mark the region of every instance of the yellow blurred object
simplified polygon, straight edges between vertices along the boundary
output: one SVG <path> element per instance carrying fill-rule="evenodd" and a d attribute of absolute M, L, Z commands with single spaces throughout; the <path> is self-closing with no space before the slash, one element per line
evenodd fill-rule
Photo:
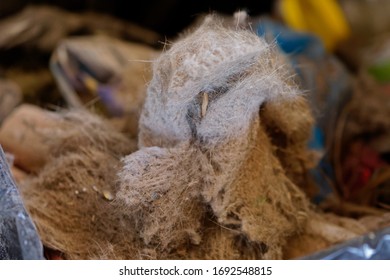
<path fill-rule="evenodd" d="M 321 38 L 327 50 L 333 50 L 337 43 L 347 38 L 350 34 L 350 29 L 341 7 L 336 0 L 280 0 L 280 10 L 283 18 L 287 25 L 296 30 L 310 32 L 315 34 Z"/>
<path fill-rule="evenodd" d="M 98 86 L 98 82 L 92 77 L 88 75 L 86 75 L 86 77 L 84 79 L 84 84 L 85 86 L 90 92 L 95 93 L 97 92 Z"/>

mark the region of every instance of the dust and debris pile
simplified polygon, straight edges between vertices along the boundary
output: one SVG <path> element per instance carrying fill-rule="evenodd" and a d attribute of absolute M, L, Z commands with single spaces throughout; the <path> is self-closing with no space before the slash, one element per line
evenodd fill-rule
<path fill-rule="evenodd" d="M 209 16 L 199 28 L 177 41 L 155 61 L 153 71 L 139 125 L 138 151 L 132 153 L 120 148 L 127 142 L 111 131 L 106 135 L 115 141 L 100 138 L 108 129 L 97 129 L 73 138 L 59 136 L 51 148 L 57 152 L 35 179 L 26 182 L 22 190 L 28 208 L 46 245 L 63 252 L 68 259 L 86 258 L 135 259 L 149 258 L 158 259 L 279 259 L 288 256 L 288 242 L 309 236 L 311 240 L 320 240 L 325 247 L 341 240 L 327 234 L 327 229 L 346 239 L 361 233 L 365 229 L 348 222 L 340 223 L 316 212 L 303 191 L 307 170 L 313 165 L 307 145 L 313 121 L 308 104 L 292 77 L 292 72 L 284 58 L 277 50 L 255 34 L 239 26 L 225 26 L 217 17 Z M 79 131 L 85 131 L 85 122 L 76 121 Z M 83 146 L 84 139 L 98 139 Z"/>

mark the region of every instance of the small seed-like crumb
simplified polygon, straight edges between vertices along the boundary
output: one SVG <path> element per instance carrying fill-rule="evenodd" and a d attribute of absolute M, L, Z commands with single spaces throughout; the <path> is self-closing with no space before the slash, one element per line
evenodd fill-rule
<path fill-rule="evenodd" d="M 113 194 L 110 192 L 106 190 L 104 190 L 103 193 L 104 198 L 110 201 L 112 201 L 114 198 Z"/>
<path fill-rule="evenodd" d="M 207 92 L 203 92 L 202 102 L 201 109 L 201 117 L 203 118 L 205 115 L 208 107 L 209 97 L 208 99 L 208 94 Z"/>

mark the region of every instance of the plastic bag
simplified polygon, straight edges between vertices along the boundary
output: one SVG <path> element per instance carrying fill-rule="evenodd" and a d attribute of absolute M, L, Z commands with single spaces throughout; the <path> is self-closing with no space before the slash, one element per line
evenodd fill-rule
<path fill-rule="evenodd" d="M 35 226 L 24 208 L 23 203 L 14 182 L 4 154 L 0 145 L 0 260 L 9 259 L 27 259 L 31 260 L 36 259 L 44 259 L 43 252 L 43 247 L 36 230 Z"/>

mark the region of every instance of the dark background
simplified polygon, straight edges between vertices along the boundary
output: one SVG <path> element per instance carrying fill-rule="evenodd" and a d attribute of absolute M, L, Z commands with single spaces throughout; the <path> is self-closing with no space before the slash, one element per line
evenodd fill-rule
<path fill-rule="evenodd" d="M 211 1 L 199 0 L 189 0 L 185 1 L 173 0 L 141 0 L 137 1 L 93 0 L 54 0 L 50 1 L 38 0 L 0 0 L 0 18 L 19 11 L 29 4 L 45 4 L 52 5 L 72 11 L 94 11 L 106 13 L 138 24 L 151 29 L 165 36 L 172 36 L 176 34 L 191 23 L 197 15 L 207 12 L 217 11 L 226 14 L 231 14 L 238 10 L 245 10 L 252 16 L 270 12 L 274 1 L 272 0 L 248 0 L 240 1 L 218 0 Z"/>

